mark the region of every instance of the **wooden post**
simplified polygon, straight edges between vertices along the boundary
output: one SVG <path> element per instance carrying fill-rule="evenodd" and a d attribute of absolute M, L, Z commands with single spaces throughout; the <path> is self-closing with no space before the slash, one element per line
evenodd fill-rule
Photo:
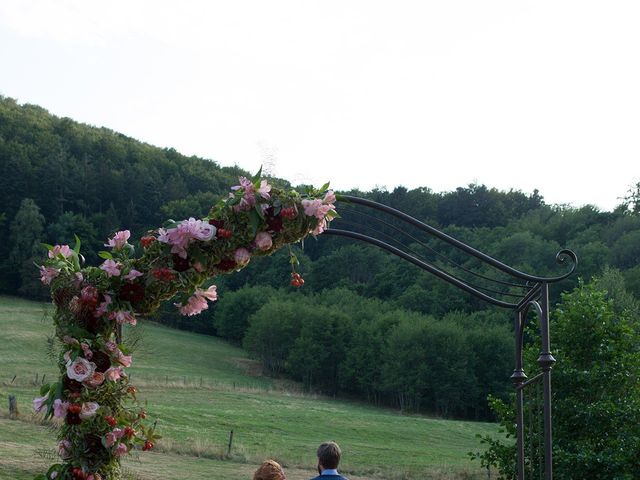
<path fill-rule="evenodd" d="M 230 433 L 228 448 L 228 452 L 227 455 L 229 456 L 231 451 L 233 439 L 233 430 L 231 430 Z"/>
<path fill-rule="evenodd" d="M 9 406 L 9 414 L 10 418 L 17 418 L 19 414 L 18 410 L 16 397 L 14 395 L 10 395 L 8 396 Z"/>

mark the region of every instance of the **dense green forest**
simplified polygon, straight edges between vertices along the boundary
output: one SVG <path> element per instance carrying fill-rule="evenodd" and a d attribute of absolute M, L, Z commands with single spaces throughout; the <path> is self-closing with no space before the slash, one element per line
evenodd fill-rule
<path fill-rule="evenodd" d="M 290 269 L 286 252 L 255 261 L 240 273 L 216 279 L 222 299 L 211 309 L 197 317 L 180 317 L 171 304 L 166 305 L 154 320 L 179 328 L 217 335 L 243 346 L 262 360 L 266 373 L 298 378 L 310 389 L 362 398 L 378 404 L 468 418 L 488 418 L 487 394 L 506 395 L 512 359 L 511 318 L 503 311 L 487 306 L 430 275 L 374 248 L 336 237 L 322 236 L 297 248 L 306 285 L 298 290 L 288 286 Z M 8 232 L 8 240 L 0 244 L 0 292 L 44 299 L 45 294 L 33 265 L 43 253 L 39 243 L 70 243 L 76 233 L 82 240 L 87 263 L 95 264 L 106 237 L 118 229 L 129 228 L 134 238 L 172 218 L 203 215 L 246 172 L 239 168 L 221 167 L 214 161 L 181 155 L 173 149 L 159 149 L 104 128 L 96 128 L 54 116 L 39 107 L 0 97 L 0 222 Z M 637 188 L 610 213 L 588 205 L 579 208 L 546 204 L 540 192 L 502 191 L 476 184 L 441 193 L 424 188 L 343 192 L 369 198 L 401 210 L 517 268 L 547 276 L 563 271 L 553 260 L 560 248 L 572 248 L 580 258 L 577 275 L 553 287 L 554 303 L 563 291 L 576 287 L 578 276 L 587 279 L 609 266 L 619 269 L 629 291 L 640 297 L 640 195 Z M 432 239 L 411 237 L 405 242 L 435 264 L 465 271 L 483 268 Z M 345 206 L 342 225 L 378 231 L 397 242 L 397 229 Z M 270 179 L 273 184 L 290 185 L 283 179 Z"/>

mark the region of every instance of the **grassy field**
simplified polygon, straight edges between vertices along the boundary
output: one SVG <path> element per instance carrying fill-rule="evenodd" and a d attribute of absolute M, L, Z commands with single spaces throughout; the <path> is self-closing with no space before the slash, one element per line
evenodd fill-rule
<path fill-rule="evenodd" d="M 139 337 L 139 345 L 129 372 L 152 416 L 158 418 L 158 429 L 164 437 L 156 451 L 128 460 L 125 465 L 140 479 L 249 479 L 253 470 L 264 458 L 275 458 L 286 466 L 289 480 L 301 480 L 313 476 L 314 450 L 321 441 L 331 439 L 340 443 L 344 451 L 342 468 L 353 480 L 376 479 L 456 479 L 487 478 L 467 459 L 466 452 L 478 449 L 476 434 L 494 433 L 497 429 L 494 424 L 435 419 L 422 416 L 409 416 L 356 403 L 303 394 L 295 384 L 281 382 L 261 376 L 259 367 L 241 350 L 211 337 L 187 333 L 147 323 L 126 334 Z M 0 296 L 0 462 L 0 479 L 28 480 L 52 461 L 45 458 L 55 445 L 53 432 L 31 414 L 30 403 L 44 374 L 46 380 L 55 378 L 57 372 L 46 354 L 47 338 L 53 331 L 50 319 L 45 316 L 47 305 Z M 10 393 L 17 396 L 21 414 L 18 420 L 7 419 L 7 398 Z M 230 430 L 235 432 L 231 455 L 226 455 Z"/>

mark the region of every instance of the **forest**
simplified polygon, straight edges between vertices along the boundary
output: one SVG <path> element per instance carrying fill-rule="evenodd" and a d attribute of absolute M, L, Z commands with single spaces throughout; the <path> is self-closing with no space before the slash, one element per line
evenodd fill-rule
<path fill-rule="evenodd" d="M 344 239 L 322 235 L 295 248 L 305 285 L 298 289 L 289 285 L 290 269 L 288 251 L 257 260 L 241 272 L 214 279 L 221 299 L 212 308 L 197 317 L 181 317 L 170 302 L 151 320 L 182 329 L 219 336 L 244 347 L 262 362 L 265 374 L 299 379 L 308 390 L 362 399 L 380 405 L 453 417 L 479 419 L 492 418 L 486 396 L 507 397 L 513 354 L 512 321 L 507 312 L 488 306 L 426 273 L 375 248 Z M 176 220 L 203 215 L 238 182 L 238 176 L 251 174 L 238 167 L 221 167 L 216 161 L 182 155 L 174 150 L 154 147 L 113 131 L 56 117 L 37 105 L 21 105 L 11 98 L 0 97 L 0 223 L 9 235 L 0 245 L 0 293 L 46 300 L 35 266 L 45 253 L 40 243 L 72 243 L 75 234 L 81 239 L 87 264 L 97 264 L 104 242 L 114 231 L 127 228 L 135 239 L 171 218 Z M 578 274 L 553 287 L 553 303 L 559 302 L 561 293 L 577 287 L 579 278 L 588 280 L 609 268 L 616 269 L 631 294 L 640 298 L 640 184 L 620 192 L 620 204 L 610 213 L 591 206 L 548 205 L 541 192 L 502 191 L 474 183 L 448 192 L 435 192 L 428 188 L 338 192 L 371 199 L 402 211 L 520 270 L 541 275 L 558 274 L 555 255 L 562 247 L 574 250 L 579 256 Z M 434 263 L 467 272 L 477 266 L 431 239 L 411 237 L 406 242 Z M 358 212 L 353 206 L 337 207 L 343 218 L 335 224 L 375 230 L 397 241 L 396 229 Z M 296 188 L 283 179 L 271 178 L 270 183 Z"/>

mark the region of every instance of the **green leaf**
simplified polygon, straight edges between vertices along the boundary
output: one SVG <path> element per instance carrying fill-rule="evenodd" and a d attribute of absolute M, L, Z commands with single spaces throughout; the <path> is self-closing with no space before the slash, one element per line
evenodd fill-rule
<path fill-rule="evenodd" d="M 54 248 L 52 245 L 45 243 L 41 243 L 40 245 L 50 251 L 51 250 Z"/>
<path fill-rule="evenodd" d="M 262 220 L 260 216 L 256 210 L 251 210 L 249 213 L 249 218 L 252 235 L 254 237 L 255 237 L 262 222 Z"/>
<path fill-rule="evenodd" d="M 101 251 L 97 253 L 99 257 L 105 259 L 113 259 L 113 255 L 110 252 L 106 251 Z"/>
<path fill-rule="evenodd" d="M 80 250 L 81 244 L 80 238 L 76 235 L 74 233 L 75 243 L 73 250 L 77 253 L 75 254 L 79 254 Z"/>
<path fill-rule="evenodd" d="M 44 384 L 46 385 L 42 385 L 40 389 L 40 396 L 44 396 L 50 389 L 50 385 L 48 384 Z"/>
<path fill-rule="evenodd" d="M 252 181 L 254 182 L 261 179 L 261 178 L 263 167 L 261 166 L 258 172 L 252 177 Z"/>
<path fill-rule="evenodd" d="M 264 219 L 264 213 L 260 205 L 260 204 L 255 203 L 257 204 L 254 207 L 255 211 L 257 212 L 261 219 Z"/>
<path fill-rule="evenodd" d="M 329 189 L 330 183 L 331 182 L 327 182 L 318 190 L 321 192 L 325 192 Z"/>

